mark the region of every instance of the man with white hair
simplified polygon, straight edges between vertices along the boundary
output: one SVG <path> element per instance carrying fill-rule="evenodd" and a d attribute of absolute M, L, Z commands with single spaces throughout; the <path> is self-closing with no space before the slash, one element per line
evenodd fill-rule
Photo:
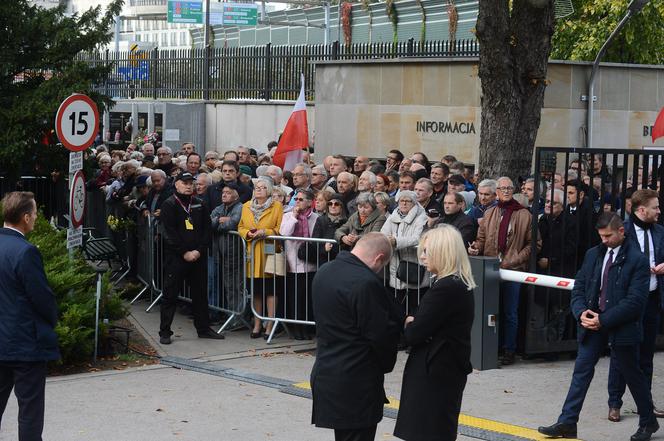
<path fill-rule="evenodd" d="M 202 172 L 196 177 L 195 184 L 195 194 L 203 199 L 203 195 L 205 195 L 207 189 L 210 184 L 210 177 L 206 172 Z"/>
<path fill-rule="evenodd" d="M 377 178 L 375 174 L 370 171 L 366 170 L 360 174 L 357 188 L 358 192 L 369 192 L 374 193 L 374 188 L 377 182 Z"/>
<path fill-rule="evenodd" d="M 210 172 L 214 170 L 215 169 L 215 165 L 219 158 L 219 156 L 218 152 L 214 151 L 209 151 L 205 153 L 204 162 L 205 167 L 206 167 L 208 172 Z"/>
<path fill-rule="evenodd" d="M 538 226 L 543 246 L 538 254 L 537 264 L 540 271 L 544 273 L 573 278 L 576 271 L 575 260 L 577 247 L 576 234 L 576 219 L 564 209 L 564 191 L 555 188 L 552 199 L 551 191 L 547 190 L 545 195 L 544 216 L 539 217 Z"/>
<path fill-rule="evenodd" d="M 495 180 L 491 179 L 483 179 L 478 186 L 478 205 L 473 206 L 468 214 L 471 218 L 476 226 L 478 228 L 481 219 L 482 219 L 486 211 L 497 204 L 496 195 L 496 190 L 497 184 Z"/>
<path fill-rule="evenodd" d="M 510 177 L 502 177 L 497 180 L 498 204 L 486 211 L 483 222 L 479 226 L 477 238 L 468 248 L 468 253 L 475 256 L 480 255 L 500 258 L 500 268 L 521 271 L 527 271 L 532 247 L 532 241 L 536 239 L 538 251 L 541 246 L 541 241 L 532 237 L 531 218 L 531 213 L 513 198 L 515 187 Z M 521 286 L 519 282 L 500 282 L 500 295 L 502 304 L 501 321 L 504 331 L 502 339 L 502 346 L 503 354 L 501 360 L 502 365 L 514 364 L 517 339 L 519 301 Z"/>
<path fill-rule="evenodd" d="M 154 145 L 151 143 L 146 143 L 142 146 L 141 150 L 144 156 L 143 160 L 148 161 L 154 161 L 155 151 Z"/>
<path fill-rule="evenodd" d="M 434 187 L 432 181 L 427 178 L 420 178 L 416 183 L 414 189 L 417 198 L 417 202 L 425 209 L 425 211 L 430 218 L 435 218 L 443 214 L 443 209 L 441 204 L 433 197 L 434 193 Z"/>
<path fill-rule="evenodd" d="M 321 191 L 326 187 L 326 183 L 328 176 L 327 170 L 325 169 L 324 165 L 320 164 L 313 167 L 312 168 L 311 187 L 316 191 Z"/>
<path fill-rule="evenodd" d="M 171 176 L 175 167 L 172 161 L 173 157 L 173 153 L 170 147 L 164 146 L 157 149 L 157 163 L 154 169 L 160 169 L 164 171 L 167 176 Z"/>
<path fill-rule="evenodd" d="M 172 187 L 169 182 L 167 176 L 163 170 L 157 169 L 151 172 L 150 178 L 152 185 L 145 202 L 146 211 L 144 213 L 146 216 L 148 212 L 156 217 L 160 217 L 161 206 L 166 199 L 172 194 Z"/>
<path fill-rule="evenodd" d="M 280 187 L 284 191 L 287 196 L 292 194 L 293 190 L 291 187 L 282 184 L 283 172 L 281 168 L 275 165 L 270 165 L 267 169 L 267 175 L 273 180 L 273 185 Z"/>

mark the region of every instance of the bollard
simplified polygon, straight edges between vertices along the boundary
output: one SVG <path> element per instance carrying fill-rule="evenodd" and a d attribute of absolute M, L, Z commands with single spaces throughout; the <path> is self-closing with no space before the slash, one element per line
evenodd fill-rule
<path fill-rule="evenodd" d="M 98 353 L 99 325 L 99 318 L 100 302 L 102 287 L 102 277 L 105 270 L 101 270 L 97 267 L 97 285 L 96 294 L 95 323 L 94 352 L 93 361 L 96 362 L 97 360 Z"/>
<path fill-rule="evenodd" d="M 496 369 L 498 365 L 499 335 L 498 323 L 499 311 L 499 296 L 500 276 L 498 259 L 490 257 L 478 257 L 470 256 L 471 268 L 477 286 L 474 291 L 475 309 L 475 317 L 471 333 L 471 362 L 474 368 L 480 370 Z"/>

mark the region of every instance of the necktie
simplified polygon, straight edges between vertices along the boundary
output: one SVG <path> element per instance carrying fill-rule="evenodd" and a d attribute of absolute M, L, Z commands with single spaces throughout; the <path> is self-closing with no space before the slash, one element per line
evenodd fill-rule
<path fill-rule="evenodd" d="M 609 257 L 603 272 L 602 279 L 602 285 L 600 293 L 599 306 L 600 311 L 603 312 L 605 308 L 606 299 L 606 295 L 608 288 L 608 281 L 609 271 L 613 263 L 613 254 L 614 254 L 613 250 L 609 250 Z"/>
<path fill-rule="evenodd" d="M 644 229 L 644 253 L 648 260 L 648 265 L 650 265 L 650 242 L 649 238 L 648 231 L 647 229 Z"/>

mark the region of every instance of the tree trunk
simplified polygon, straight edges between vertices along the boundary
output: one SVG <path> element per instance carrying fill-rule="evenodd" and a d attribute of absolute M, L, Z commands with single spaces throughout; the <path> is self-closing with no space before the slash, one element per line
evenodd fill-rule
<path fill-rule="evenodd" d="M 532 157 L 535 140 L 539 126 L 545 90 L 547 83 L 546 76 L 552 36 L 554 29 L 554 0 L 513 0 L 510 11 L 510 0 L 480 0 L 476 29 L 480 45 L 479 75 L 482 88 L 480 154 L 479 168 L 481 177 L 509 176 L 513 179 L 531 174 Z"/>

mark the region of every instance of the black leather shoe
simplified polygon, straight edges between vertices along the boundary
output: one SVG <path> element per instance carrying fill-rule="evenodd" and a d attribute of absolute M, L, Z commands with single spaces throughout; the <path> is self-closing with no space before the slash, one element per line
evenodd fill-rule
<path fill-rule="evenodd" d="M 511 365 L 514 364 L 515 360 L 515 353 L 510 351 L 506 351 L 503 355 L 500 360 L 500 364 L 503 366 Z"/>
<path fill-rule="evenodd" d="M 575 424 L 556 423 L 550 426 L 542 426 L 538 428 L 538 432 L 543 434 L 549 437 L 558 438 L 577 438 L 577 425 Z"/>
<path fill-rule="evenodd" d="M 655 418 L 651 423 L 644 426 L 640 426 L 634 434 L 630 438 L 631 441 L 650 441 L 652 434 L 656 432 L 659 428 L 659 424 Z"/>
<path fill-rule="evenodd" d="M 655 407 L 653 410 L 653 412 L 656 418 L 664 418 L 664 410 L 661 410 Z"/>
<path fill-rule="evenodd" d="M 170 336 L 160 336 L 160 344 L 164 345 L 168 345 L 171 344 L 172 341 Z"/>
<path fill-rule="evenodd" d="M 198 337 L 200 338 L 215 339 L 222 339 L 226 338 L 221 334 L 218 334 L 211 329 L 207 329 L 207 330 L 198 333 Z"/>

